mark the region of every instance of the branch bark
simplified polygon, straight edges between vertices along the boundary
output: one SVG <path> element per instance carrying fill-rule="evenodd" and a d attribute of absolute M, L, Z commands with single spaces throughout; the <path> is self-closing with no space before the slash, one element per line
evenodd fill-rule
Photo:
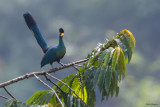
<path fill-rule="evenodd" d="M 1 95 L 0 96 L 0 97 L 5 99 L 8 100 L 9 100 L 9 98 L 5 96 Z"/>
<path fill-rule="evenodd" d="M 2 88 L 8 85 L 15 83 L 24 79 L 26 79 L 34 76 L 35 75 L 39 76 L 37 75 L 43 75 L 47 73 L 50 73 L 58 71 L 72 66 L 76 64 L 81 63 L 88 61 L 88 59 L 84 59 L 82 60 L 76 61 L 71 63 L 65 64 L 64 65 L 57 68 L 53 68 L 53 69 L 47 71 L 35 72 L 29 73 L 18 77 L 8 81 L 4 82 L 0 84 L 0 88 Z"/>

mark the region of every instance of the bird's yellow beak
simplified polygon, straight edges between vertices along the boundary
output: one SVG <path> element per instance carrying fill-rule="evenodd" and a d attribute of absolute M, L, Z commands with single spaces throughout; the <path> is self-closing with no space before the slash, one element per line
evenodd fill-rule
<path fill-rule="evenodd" d="M 64 33 L 61 33 L 60 36 L 63 37 L 64 35 Z"/>

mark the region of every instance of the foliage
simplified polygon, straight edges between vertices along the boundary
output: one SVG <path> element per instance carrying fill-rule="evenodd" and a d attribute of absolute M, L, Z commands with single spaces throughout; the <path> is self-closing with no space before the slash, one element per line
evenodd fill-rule
<path fill-rule="evenodd" d="M 127 61 L 129 63 L 131 59 L 132 54 L 135 46 L 135 40 L 133 34 L 129 31 L 125 29 L 121 31 L 121 33 L 116 36 L 116 38 L 111 41 L 108 42 L 103 44 L 99 44 L 95 50 L 94 49 L 90 55 L 88 55 L 89 61 L 82 65 L 84 66 L 80 68 L 80 70 L 83 76 L 83 80 L 82 87 L 85 86 L 86 86 L 88 98 L 87 100 L 88 102 L 92 100 L 93 97 L 88 97 L 91 95 L 93 95 L 96 86 L 98 86 L 99 90 L 102 94 L 102 99 L 103 101 L 105 96 L 107 100 L 110 95 L 111 97 L 115 94 L 117 97 L 119 92 L 119 88 L 118 84 L 126 75 L 126 65 Z M 93 103 L 95 102 L 90 102 Z"/>
<path fill-rule="evenodd" d="M 37 104 L 39 105 L 50 104 L 54 107 L 55 106 L 60 105 L 60 104 L 57 99 L 54 93 L 50 90 L 42 90 L 44 91 L 39 91 L 34 94 L 30 97 L 26 103 L 29 104 L 33 105 Z M 76 98 L 76 96 L 67 86 L 66 87 L 63 83 L 59 82 L 58 81 L 57 86 L 61 88 L 62 89 L 60 89 L 55 86 L 53 88 L 59 96 L 63 103 L 66 103 L 64 104 L 74 106 L 77 107 L 79 105 L 83 105 L 81 101 L 79 100 L 81 99 Z M 80 96 L 86 103 L 87 97 L 86 98 L 87 94 L 85 89 L 84 91 L 84 94 L 80 93 L 82 92 L 80 87 L 80 83 L 81 84 L 79 79 L 77 75 L 76 74 L 72 74 L 68 76 L 61 80 L 64 82 L 72 88 L 75 92 L 76 94 L 77 92 L 79 97 Z M 69 107 L 71 106 L 67 106 Z"/>
<path fill-rule="evenodd" d="M 14 99 L 10 99 L 6 101 L 4 105 L 4 107 L 30 107 L 30 105 L 28 105 L 22 102 L 20 102 Z M 37 107 L 36 104 L 35 106 L 31 106 L 33 107 Z"/>
<path fill-rule="evenodd" d="M 87 103 L 89 106 L 94 107 L 94 102 L 96 101 L 95 90 L 97 86 L 102 95 L 102 99 L 100 100 L 104 100 L 104 98 L 108 99 L 109 97 L 114 95 L 118 96 L 119 92 L 119 86 L 118 86 L 120 81 L 123 80 L 126 75 L 127 71 L 126 70 L 126 64 L 130 62 L 134 50 L 135 44 L 135 40 L 133 34 L 128 30 L 124 29 L 112 40 L 102 44 L 99 43 L 98 45 L 87 57 L 89 60 L 82 65 L 77 73 L 78 74 L 72 74 L 62 79 L 62 81 L 66 83 L 58 82 L 53 88 L 56 92 L 64 105 L 68 107 L 83 107 L 88 106 L 83 103 Z M 50 90 L 43 90 L 37 92 L 30 97 L 26 103 L 26 104 L 33 105 L 44 105 L 46 104 L 54 107 L 56 106 L 57 107 L 61 106 L 59 101 L 57 99 L 54 92 Z"/>

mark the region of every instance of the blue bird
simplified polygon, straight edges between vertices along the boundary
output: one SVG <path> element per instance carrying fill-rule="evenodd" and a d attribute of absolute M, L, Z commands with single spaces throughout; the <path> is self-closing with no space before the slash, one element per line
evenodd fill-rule
<path fill-rule="evenodd" d="M 61 60 L 64 56 L 66 52 L 66 48 L 64 43 L 63 40 L 64 35 L 64 31 L 61 27 L 59 30 L 59 44 L 55 46 L 52 46 L 48 47 L 48 46 L 40 30 L 40 29 L 36 23 L 32 16 L 28 11 L 27 13 L 23 14 L 25 21 L 29 29 L 33 32 L 34 36 L 36 39 L 38 43 L 41 48 L 43 53 L 44 53 L 44 55 L 41 61 L 41 67 L 45 66 L 47 64 L 51 64 L 52 66 L 53 62 L 58 61 L 56 62 L 60 63 L 60 58 Z"/>

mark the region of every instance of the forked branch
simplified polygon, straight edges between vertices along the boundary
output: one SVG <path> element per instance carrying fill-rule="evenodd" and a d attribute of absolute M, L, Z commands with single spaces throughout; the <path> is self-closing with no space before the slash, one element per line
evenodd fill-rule
<path fill-rule="evenodd" d="M 8 81 L 4 82 L 0 84 L 0 88 L 2 88 L 6 86 L 14 83 L 20 81 L 24 79 L 27 79 L 34 76 L 34 75 L 38 75 L 36 76 L 41 75 L 45 75 L 46 73 L 50 73 L 58 71 L 72 66 L 76 64 L 81 63 L 88 61 L 88 59 L 84 59 L 82 60 L 76 61 L 71 63 L 65 64 L 64 65 L 57 68 L 54 68 L 50 70 L 46 71 L 34 72 L 23 75 Z"/>
<path fill-rule="evenodd" d="M 43 81 L 35 74 L 33 74 L 37 80 L 38 80 L 50 89 L 56 96 L 58 100 L 62 106 L 63 107 L 64 107 L 64 106 L 57 94 L 55 90 L 51 89 L 53 88 L 51 87 Z"/>

